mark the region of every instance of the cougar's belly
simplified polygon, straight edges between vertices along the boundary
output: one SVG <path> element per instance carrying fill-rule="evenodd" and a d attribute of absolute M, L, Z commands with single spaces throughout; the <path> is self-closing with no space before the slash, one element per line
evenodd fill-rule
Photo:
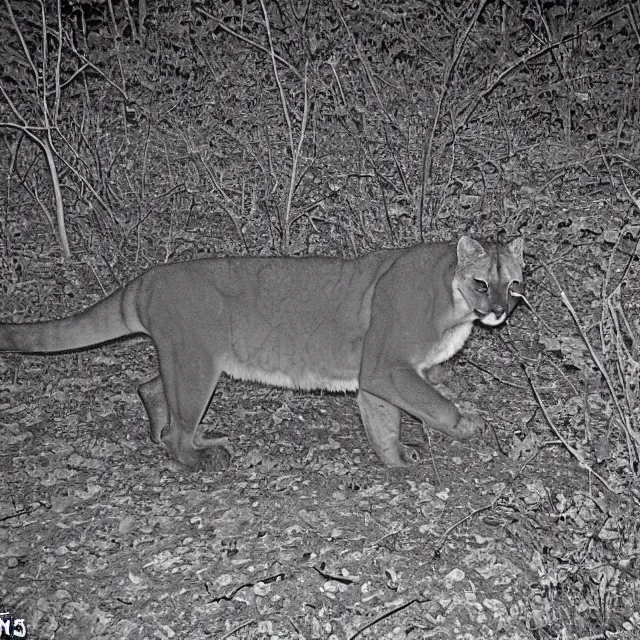
<path fill-rule="evenodd" d="M 235 378 L 255 381 L 279 387 L 309 389 L 324 389 L 332 391 L 355 391 L 358 387 L 358 378 L 362 349 L 362 338 L 356 336 L 340 337 L 335 332 L 331 335 L 319 328 L 317 332 L 292 333 L 274 330 L 270 332 L 256 332 L 251 335 L 232 336 L 230 353 L 225 357 L 222 365 L 223 371 Z"/>
<path fill-rule="evenodd" d="M 241 358 L 236 354 L 231 354 L 223 360 L 222 367 L 223 371 L 234 378 L 255 381 L 279 387 L 307 389 L 323 389 L 331 391 L 354 391 L 358 389 L 359 358 L 346 358 L 342 356 L 331 360 L 329 352 L 321 355 L 302 350 L 287 349 L 276 351 L 272 350 L 255 353 L 250 358 Z"/>

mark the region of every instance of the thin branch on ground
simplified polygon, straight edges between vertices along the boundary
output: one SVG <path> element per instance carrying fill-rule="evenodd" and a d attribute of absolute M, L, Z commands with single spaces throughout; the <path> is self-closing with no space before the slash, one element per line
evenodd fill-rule
<path fill-rule="evenodd" d="M 416 598 L 414 598 L 378 616 L 375 619 L 359 628 L 356 632 L 349 636 L 349 640 L 353 640 L 365 631 L 385 619 L 394 615 L 399 612 L 416 603 L 420 603 L 426 601 Z"/>
<path fill-rule="evenodd" d="M 483 366 L 468 358 L 467 357 L 467 362 L 472 366 L 484 373 L 490 376 L 504 385 L 514 388 L 523 390 L 527 388 L 525 385 L 518 384 L 504 378 L 487 368 Z"/>
<path fill-rule="evenodd" d="M 523 364 L 522 366 L 523 370 L 528 379 L 535 398 L 548 424 L 556 436 L 567 450 L 577 461 L 580 467 L 584 469 L 595 477 L 613 494 L 617 493 L 602 476 L 589 465 L 579 451 L 572 447 L 564 436 L 560 433 L 552 419 L 528 370 Z"/>
<path fill-rule="evenodd" d="M 522 472 L 537 456 L 539 452 L 539 448 L 521 465 L 508 484 L 505 484 L 492 500 L 487 504 L 477 508 L 467 515 L 452 524 L 440 537 L 434 549 L 432 557 L 436 557 L 443 547 L 450 534 L 457 528 L 480 513 L 493 509 L 504 494 L 508 487 L 511 487 Z"/>
<path fill-rule="evenodd" d="M 239 624 L 228 632 L 221 636 L 219 640 L 225 640 L 233 636 L 239 631 L 244 628 L 256 622 L 256 618 L 253 618 Z"/>
<path fill-rule="evenodd" d="M 640 436 L 631 425 L 629 417 L 626 416 L 620 404 L 615 388 L 609 375 L 600 358 L 593 347 L 580 322 L 576 311 L 565 292 L 560 285 L 554 273 L 548 265 L 542 263 L 545 269 L 549 274 L 554 282 L 560 293 L 562 302 L 569 312 L 592 359 L 605 381 L 612 401 L 615 406 L 627 439 L 630 461 L 630 467 L 635 468 L 631 456 L 635 456 L 636 460 L 640 460 Z"/>

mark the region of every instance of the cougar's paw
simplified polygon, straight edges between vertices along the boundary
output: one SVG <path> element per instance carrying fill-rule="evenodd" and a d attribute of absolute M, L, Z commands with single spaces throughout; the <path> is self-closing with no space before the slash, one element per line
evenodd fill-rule
<path fill-rule="evenodd" d="M 393 468 L 400 468 L 410 466 L 410 465 L 420 461 L 420 457 L 417 451 L 413 448 L 398 442 L 393 447 L 389 447 L 383 450 L 377 448 L 376 452 L 385 466 Z"/>
<path fill-rule="evenodd" d="M 208 471 L 220 471 L 228 468 L 233 455 L 233 451 L 229 445 L 219 444 L 199 450 L 203 452 L 201 459 L 202 463 L 201 469 Z"/>
<path fill-rule="evenodd" d="M 483 429 L 484 425 L 484 421 L 479 415 L 471 413 L 461 413 L 461 417 L 455 427 L 453 437 L 458 440 L 466 440 Z"/>
<path fill-rule="evenodd" d="M 207 471 L 216 471 L 226 469 L 229 465 L 234 453 L 233 449 L 227 437 L 218 437 L 206 439 L 201 437 L 197 437 L 195 443 L 199 451 L 203 452 L 201 456 L 202 466 L 201 468 Z"/>
<path fill-rule="evenodd" d="M 192 446 L 187 449 L 183 449 L 174 457 L 181 466 L 186 468 L 190 471 L 219 471 L 227 468 L 233 455 L 233 451 L 227 438 L 222 437 L 213 439 L 198 439 L 196 447 Z"/>

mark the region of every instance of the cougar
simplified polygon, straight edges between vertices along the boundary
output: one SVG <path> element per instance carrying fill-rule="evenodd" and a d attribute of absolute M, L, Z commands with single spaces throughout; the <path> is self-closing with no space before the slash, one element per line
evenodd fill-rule
<path fill-rule="evenodd" d="M 211 447 L 230 448 L 226 438 L 203 438 L 196 433 L 221 374 L 287 388 L 358 391 L 358 403 L 367 438 L 381 462 L 391 467 L 403 466 L 416 458 L 414 450 L 400 443 L 401 410 L 459 441 L 470 437 L 483 422 L 477 415 L 462 413 L 429 383 L 426 372 L 459 351 L 468 338 L 475 320 L 492 327 L 501 324 L 523 295 L 523 238 L 518 238 L 505 245 L 463 237 L 456 243 L 422 244 L 408 248 L 381 250 L 355 259 L 256 257 L 206 259 L 156 266 L 90 308 L 61 320 L 19 324 L 0 324 L 0 352 L 43 353 L 76 350 L 137 333 L 151 337 L 159 357 L 160 375 L 140 385 L 139 392 L 149 418 L 152 441 L 164 443 L 171 456 L 190 469 L 208 468 Z"/>

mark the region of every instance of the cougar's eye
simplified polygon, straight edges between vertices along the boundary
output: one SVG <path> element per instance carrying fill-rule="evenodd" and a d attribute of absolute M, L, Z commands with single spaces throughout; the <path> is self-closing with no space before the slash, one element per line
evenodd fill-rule
<path fill-rule="evenodd" d="M 480 293 L 484 293 L 488 292 L 489 288 L 488 284 L 484 281 L 480 279 L 476 278 L 474 278 L 474 287 L 476 291 Z"/>

